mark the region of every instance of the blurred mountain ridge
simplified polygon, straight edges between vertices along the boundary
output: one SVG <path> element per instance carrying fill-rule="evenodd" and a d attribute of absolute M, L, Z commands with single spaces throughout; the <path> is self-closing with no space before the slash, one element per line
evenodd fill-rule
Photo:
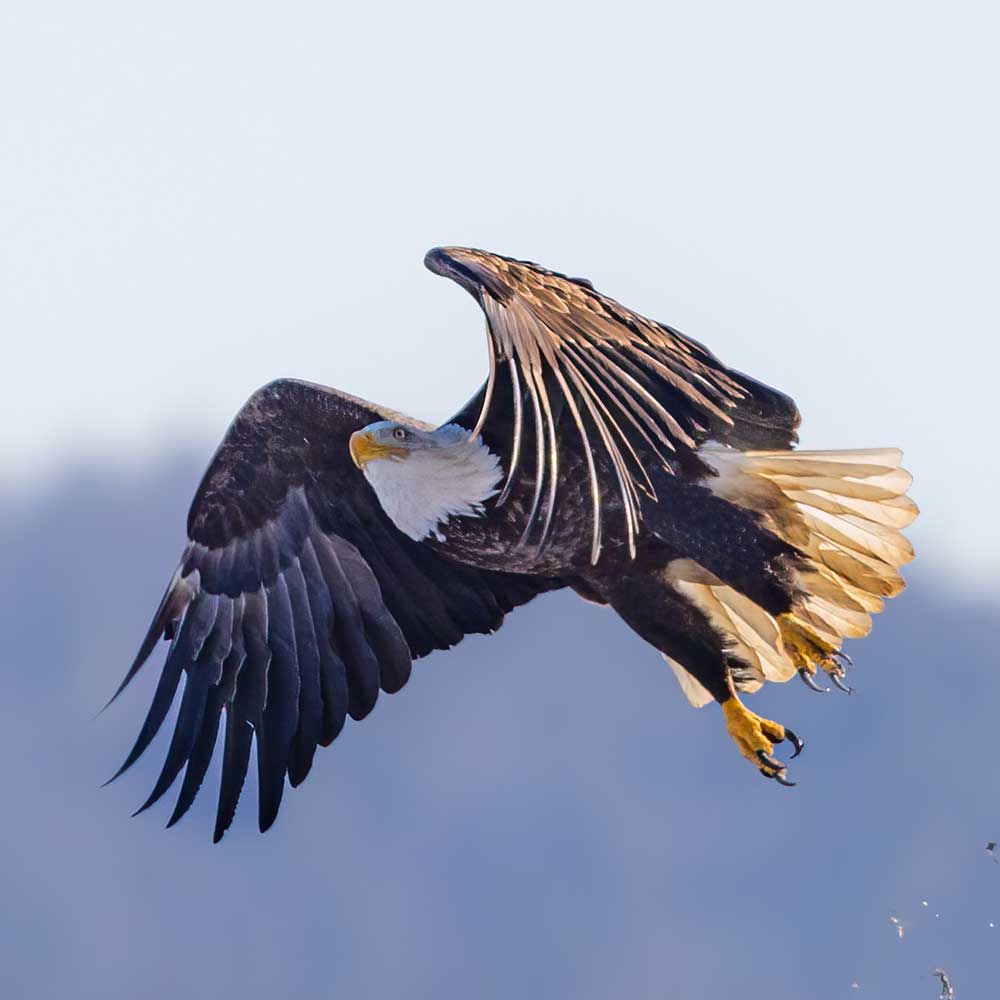
<path fill-rule="evenodd" d="M 609 612 L 558 593 L 511 614 L 501 631 L 418 662 L 409 685 L 319 754 L 309 781 L 286 796 L 276 829 L 262 838 L 255 830 L 255 792 L 248 784 L 234 828 L 219 848 L 209 843 L 219 772 L 214 764 L 194 808 L 178 829 L 163 831 L 173 798 L 135 821 L 127 818 L 152 785 L 165 751 L 164 732 L 132 772 L 103 792 L 98 787 L 125 755 L 144 716 L 161 659 L 151 662 L 119 703 L 95 718 L 127 667 L 184 543 L 184 517 L 204 461 L 177 452 L 147 470 L 84 466 L 28 500 L 6 492 L 0 510 L 0 607 L 5 685 L 0 736 L 7 768 L 0 880 L 8 903 L 0 917 L 6 954 L 0 972 L 4 995 L 132 997 L 182 989 L 189 997 L 316 995 L 659 997 L 933 997 L 935 966 L 946 968 L 960 996 L 987 995 L 998 980 L 1000 873 L 982 847 L 999 836 L 997 595 L 960 600 L 918 559 L 909 590 L 878 617 L 872 638 L 852 645 L 857 696 L 815 696 L 797 683 L 771 687 L 753 700 L 759 711 L 789 723 L 808 740 L 790 791 L 758 780 L 730 746 L 716 709 L 690 710 L 662 660 Z M 891 915 L 907 928 L 898 939 Z"/>

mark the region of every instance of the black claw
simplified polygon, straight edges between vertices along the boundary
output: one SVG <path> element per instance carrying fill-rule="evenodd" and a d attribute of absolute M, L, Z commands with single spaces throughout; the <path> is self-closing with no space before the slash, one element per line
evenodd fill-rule
<path fill-rule="evenodd" d="M 774 775 L 776 781 L 780 784 L 786 787 L 796 787 L 796 782 L 788 780 L 783 771 L 781 771 Z"/>
<path fill-rule="evenodd" d="M 834 650 L 831 655 L 834 660 L 848 670 L 853 668 L 853 662 L 850 656 L 841 650 Z"/>
<path fill-rule="evenodd" d="M 830 689 L 818 685 L 813 676 L 807 669 L 801 668 L 798 672 L 804 683 L 813 691 L 820 693 L 830 693 Z"/>
<path fill-rule="evenodd" d="M 834 684 L 837 688 L 845 693 L 850 694 L 854 694 L 854 689 L 843 681 L 842 676 L 836 673 L 830 675 Z"/>
<path fill-rule="evenodd" d="M 776 774 L 767 771 L 763 769 L 760 769 L 759 772 L 762 776 L 768 779 L 774 779 Z"/>
<path fill-rule="evenodd" d="M 779 771 L 783 769 L 785 765 L 771 755 L 759 749 L 756 753 L 757 758 L 766 766 L 776 771 Z"/>
<path fill-rule="evenodd" d="M 785 727 L 785 738 L 794 746 L 794 752 L 791 756 L 791 760 L 799 755 L 804 748 L 804 742 L 791 730 L 787 727 Z"/>

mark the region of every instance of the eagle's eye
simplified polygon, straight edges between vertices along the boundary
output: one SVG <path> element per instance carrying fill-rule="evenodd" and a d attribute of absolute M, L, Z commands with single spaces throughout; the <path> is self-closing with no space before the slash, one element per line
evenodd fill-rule
<path fill-rule="evenodd" d="M 396 439 L 400 441 L 404 441 L 407 437 L 407 433 L 405 429 L 401 427 L 394 428 L 393 434 Z"/>

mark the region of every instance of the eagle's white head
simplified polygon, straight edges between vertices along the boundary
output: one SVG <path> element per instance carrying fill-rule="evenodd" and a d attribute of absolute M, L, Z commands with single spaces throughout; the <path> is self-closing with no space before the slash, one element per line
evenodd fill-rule
<path fill-rule="evenodd" d="M 422 430 L 394 421 L 381 421 L 369 425 L 351 435 L 349 446 L 353 462 L 363 472 L 387 515 L 402 532 L 417 540 L 432 536 L 443 539 L 443 528 L 449 517 L 456 515 L 478 516 L 482 514 L 484 502 L 498 492 L 497 487 L 503 473 L 499 458 L 483 444 L 481 437 L 471 438 L 467 429 L 451 423 L 432 431 Z"/>

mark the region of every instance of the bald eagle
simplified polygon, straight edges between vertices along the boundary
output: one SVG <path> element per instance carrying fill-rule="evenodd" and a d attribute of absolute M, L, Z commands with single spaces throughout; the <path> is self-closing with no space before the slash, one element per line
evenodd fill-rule
<path fill-rule="evenodd" d="M 500 626 L 506 613 L 545 592 L 564 587 L 610 608 L 666 658 L 691 704 L 718 703 L 737 750 L 766 777 L 792 785 L 774 746 L 787 740 L 796 756 L 804 744 L 789 728 L 750 712 L 739 695 L 798 674 L 816 691 L 820 675 L 847 691 L 842 640 L 868 634 L 872 614 L 905 586 L 897 570 L 914 555 L 901 533 L 918 512 L 905 493 L 911 482 L 896 450 L 794 451 L 800 415 L 790 397 L 725 366 L 701 344 L 602 295 L 589 281 L 476 249 L 438 248 L 427 253 L 425 266 L 468 290 L 485 314 L 489 345 L 489 376 L 467 406 L 437 429 L 336 390 L 296 380 L 280 379 L 255 392 L 234 419 L 208 467 L 189 511 L 187 544 L 118 696 L 164 637 L 170 644 L 147 718 L 117 777 L 138 760 L 162 725 L 184 676 L 183 694 L 162 771 L 141 811 L 156 802 L 185 770 L 170 826 L 188 810 L 208 770 L 224 715 L 216 841 L 232 822 L 254 746 L 258 760 L 260 831 L 275 821 L 285 785 L 304 781 L 317 750 L 373 709 L 380 691 L 395 693 L 409 680 L 412 660 Z"/>

